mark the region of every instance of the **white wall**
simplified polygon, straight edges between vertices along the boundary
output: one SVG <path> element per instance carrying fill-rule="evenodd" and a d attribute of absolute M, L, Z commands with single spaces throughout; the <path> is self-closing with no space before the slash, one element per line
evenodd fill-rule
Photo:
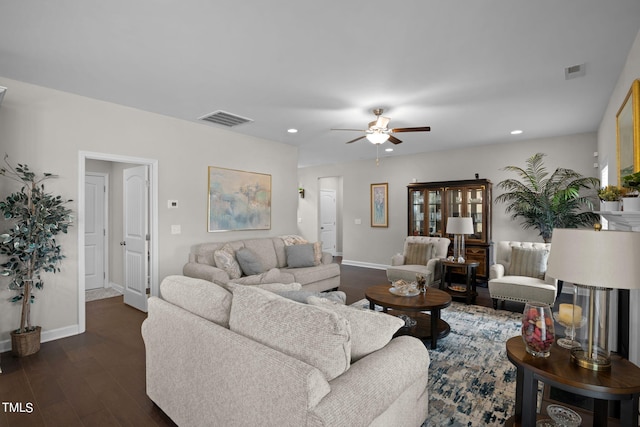
<path fill-rule="evenodd" d="M 586 176 L 599 177 L 598 169 L 593 167 L 594 160 L 593 153 L 596 149 L 596 133 L 558 137 L 491 145 L 456 150 L 426 153 L 419 155 L 383 158 L 377 167 L 374 160 L 368 160 L 334 165 L 300 168 L 298 180 L 306 189 L 304 203 L 299 203 L 298 212 L 300 233 L 310 240 L 318 240 L 317 221 L 317 178 L 325 176 L 343 176 L 343 257 L 345 261 L 375 267 L 382 267 L 389 264 L 391 256 L 400 251 L 407 232 L 407 186 L 415 178 L 419 182 L 472 179 L 477 172 L 481 178 L 489 178 L 494 184 L 493 194 L 494 198 L 501 193 L 496 184 L 506 178 L 516 177 L 500 169 L 510 164 L 524 167 L 527 158 L 538 152 L 546 153 L 545 164 L 551 174 L 558 166 L 573 169 Z M 534 230 L 523 231 L 520 224 L 511 220 L 504 212 L 504 205 L 493 205 L 493 241 L 512 240 L 543 241 Z M 389 183 L 389 228 L 371 228 L 370 223 L 370 183 Z M 354 224 L 357 219 L 362 220 L 360 225 Z"/>
<path fill-rule="evenodd" d="M 181 274 L 190 246 L 200 242 L 296 233 L 297 183 L 297 148 L 279 143 L 241 135 L 203 124 L 184 121 L 24 83 L 0 77 L 0 85 L 8 88 L 0 112 L 0 151 L 8 154 L 13 162 L 27 163 L 33 170 L 57 173 L 61 177 L 47 183 L 47 189 L 75 200 L 78 196 L 78 151 L 87 151 L 158 160 L 159 178 L 159 279 L 171 274 Z M 207 233 L 207 193 L 208 165 L 272 174 L 272 230 Z M 73 331 L 78 325 L 78 268 L 77 227 L 72 227 L 69 234 L 60 238 L 66 258 L 61 266 L 61 273 L 46 276 L 44 290 L 38 293 L 32 312 L 33 323 L 43 326 L 43 337 L 49 331 Z M 9 331 L 18 327 L 20 307 L 7 301 L 12 293 L 7 288 L 7 278 L 0 278 L 0 351 L 8 348 Z M 0 180 L 0 198 L 17 189 L 6 180 Z M 179 200 L 179 209 L 168 210 L 166 204 L 169 199 Z M 181 224 L 182 235 L 170 235 L 170 226 Z M 77 209 L 75 202 L 69 207 L 76 213 Z"/>
<path fill-rule="evenodd" d="M 600 124 L 598 134 L 598 147 L 600 167 L 608 166 L 609 184 L 614 185 L 618 184 L 617 169 L 616 115 L 631 87 L 633 81 L 640 78 L 640 32 L 639 32 L 628 55 L 626 63 L 620 75 Z"/>

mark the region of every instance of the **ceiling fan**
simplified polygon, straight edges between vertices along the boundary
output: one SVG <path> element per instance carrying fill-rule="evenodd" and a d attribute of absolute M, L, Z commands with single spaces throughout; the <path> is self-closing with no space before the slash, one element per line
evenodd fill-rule
<path fill-rule="evenodd" d="M 392 135 L 392 133 L 411 132 L 421 132 L 430 131 L 430 127 L 426 126 L 422 127 L 394 128 L 390 129 L 387 127 L 390 120 L 390 118 L 382 116 L 383 111 L 382 107 L 372 110 L 377 119 L 369 123 L 368 129 L 330 129 L 333 130 L 354 131 L 363 132 L 366 134 L 364 135 L 349 141 L 347 141 L 347 144 L 355 142 L 366 137 L 372 144 L 381 144 L 388 140 L 394 144 L 398 144 L 402 142 L 401 140 Z"/>

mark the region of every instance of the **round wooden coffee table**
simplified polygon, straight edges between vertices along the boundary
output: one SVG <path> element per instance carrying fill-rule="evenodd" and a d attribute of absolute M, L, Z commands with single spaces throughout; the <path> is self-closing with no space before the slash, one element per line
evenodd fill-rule
<path fill-rule="evenodd" d="M 413 297 L 393 295 L 389 290 L 391 286 L 386 284 L 366 288 L 365 295 L 370 304 L 370 308 L 374 309 L 375 304 L 381 306 L 384 312 L 398 316 L 404 314 L 417 322 L 414 326 L 401 328 L 396 335 L 409 335 L 424 339 L 431 339 L 431 349 L 436 348 L 438 339 L 447 336 L 451 330 L 448 323 L 440 318 L 440 310 L 450 306 L 452 299 L 448 293 L 434 288 L 428 288 L 426 292 Z M 431 314 L 422 313 L 426 311 Z"/>

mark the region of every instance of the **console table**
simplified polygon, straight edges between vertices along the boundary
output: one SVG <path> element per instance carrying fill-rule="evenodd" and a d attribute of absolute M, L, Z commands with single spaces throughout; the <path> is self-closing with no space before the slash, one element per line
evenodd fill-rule
<path fill-rule="evenodd" d="M 627 427 L 637 427 L 640 391 L 640 368 L 627 360 L 616 355 L 611 355 L 612 363 L 611 370 L 598 372 L 579 367 L 570 361 L 570 351 L 554 344 L 549 358 L 536 358 L 527 353 L 521 335 L 509 339 L 506 344 L 507 357 L 517 368 L 515 415 L 507 421 L 506 426 L 535 427 L 537 418 L 547 418 L 536 413 L 538 388 L 538 381 L 542 381 L 547 385 L 579 395 L 594 398 L 593 427 L 608 426 L 608 401 L 620 401 L 621 416 L 619 425 Z"/>

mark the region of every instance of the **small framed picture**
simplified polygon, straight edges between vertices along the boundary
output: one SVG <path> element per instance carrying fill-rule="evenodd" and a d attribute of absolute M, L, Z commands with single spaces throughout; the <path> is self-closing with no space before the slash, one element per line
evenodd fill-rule
<path fill-rule="evenodd" d="M 376 184 L 371 184 L 371 227 L 388 227 L 388 183 L 380 183 Z"/>

